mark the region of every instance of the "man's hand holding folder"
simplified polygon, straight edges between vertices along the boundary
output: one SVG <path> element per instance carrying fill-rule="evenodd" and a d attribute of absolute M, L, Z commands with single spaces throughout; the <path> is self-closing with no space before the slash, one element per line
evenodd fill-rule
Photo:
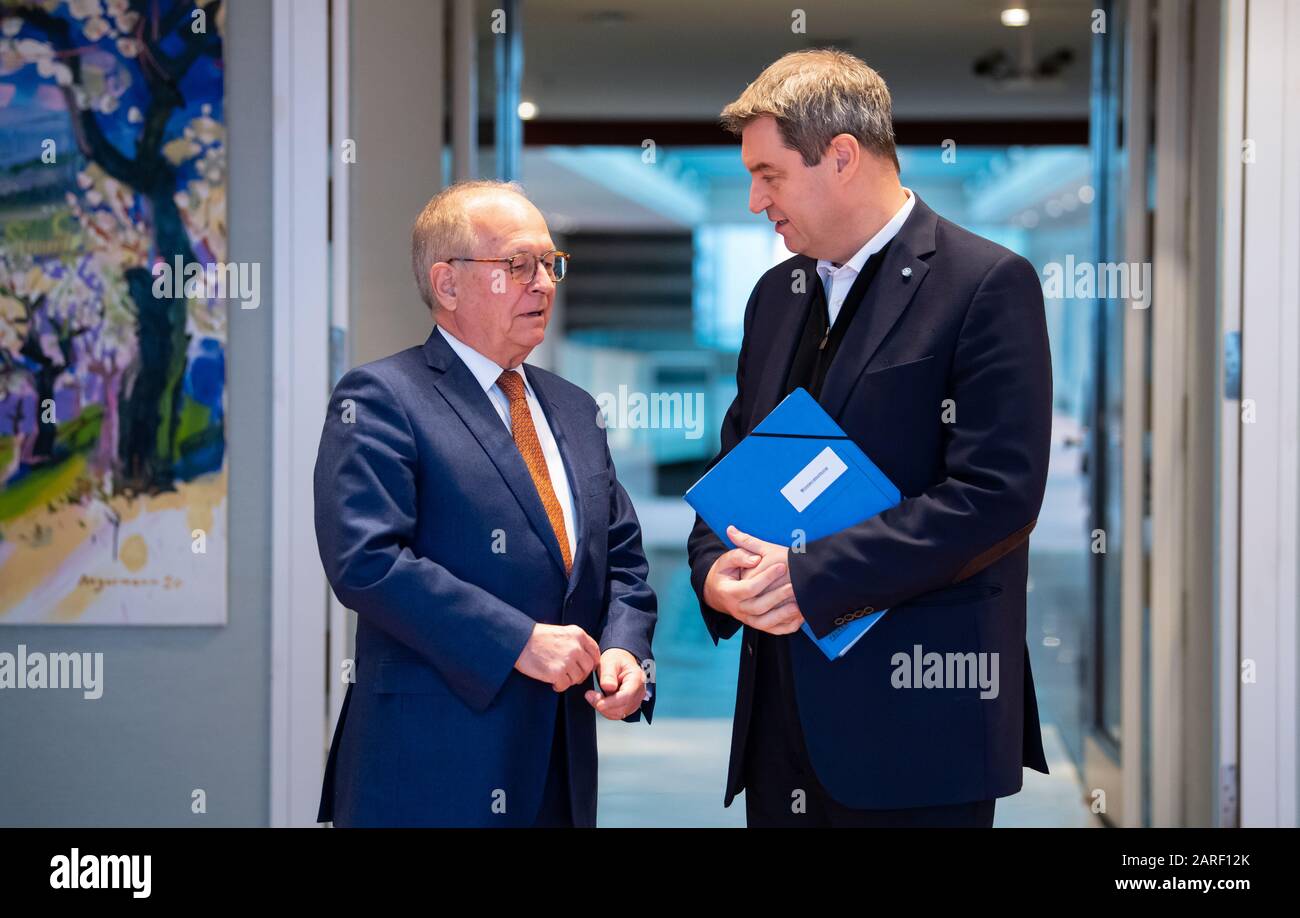
<path fill-rule="evenodd" d="M 727 535 L 737 547 L 721 555 L 714 564 L 705 585 L 705 598 L 711 607 L 732 616 L 743 624 L 773 634 L 789 634 L 800 629 L 804 621 L 796 601 L 788 569 L 788 548 L 775 543 L 767 542 L 728 526 Z"/>
<path fill-rule="evenodd" d="M 883 611 L 870 608 L 848 610 L 818 635 L 802 616 L 789 573 L 789 551 L 801 551 L 807 543 L 855 525 L 899 503 L 901 495 L 896 487 L 804 389 L 798 387 L 686 492 L 685 499 L 724 542 L 733 547 L 718 559 L 704 583 L 704 602 L 745 624 L 776 635 L 802 629 L 830 661 L 840 658 L 878 620 Z"/>

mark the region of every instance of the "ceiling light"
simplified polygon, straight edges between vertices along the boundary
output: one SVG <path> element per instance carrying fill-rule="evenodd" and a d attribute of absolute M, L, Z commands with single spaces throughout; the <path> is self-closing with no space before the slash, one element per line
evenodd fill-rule
<path fill-rule="evenodd" d="M 1030 17 L 1028 10 L 1022 6 L 1012 6 L 1003 10 L 1000 15 L 1002 25 L 1009 27 L 1022 27 L 1028 25 Z"/>

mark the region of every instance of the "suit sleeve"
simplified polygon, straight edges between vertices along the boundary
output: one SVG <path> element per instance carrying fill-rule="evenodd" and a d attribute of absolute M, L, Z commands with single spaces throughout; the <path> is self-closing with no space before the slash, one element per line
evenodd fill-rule
<path fill-rule="evenodd" d="M 740 629 L 741 623 L 731 616 L 710 607 L 703 598 L 704 583 L 710 570 L 718 558 L 728 550 L 727 546 L 697 514 L 693 528 L 688 540 L 688 559 L 691 569 L 691 584 L 697 596 L 705 626 L 716 645 L 721 640 L 730 638 Z M 762 279 L 751 294 L 745 310 L 742 344 L 737 363 L 736 395 L 723 418 L 720 434 L 720 451 L 708 465 L 706 471 L 715 465 L 743 438 L 742 417 L 742 401 L 744 394 L 745 363 L 753 316 Z"/>
<path fill-rule="evenodd" d="M 413 431 L 398 398 L 379 376 L 363 367 L 347 372 L 334 391 L 325 422 L 314 475 L 315 524 L 320 554 L 329 582 L 342 603 L 426 659 L 471 708 L 480 712 L 488 708 L 511 672 L 534 628 L 534 619 L 481 588 L 454 576 L 444 567 L 411 551 L 416 529 L 418 459 Z"/>
<path fill-rule="evenodd" d="M 789 554 L 789 568 L 796 599 L 813 632 L 821 638 L 833 630 L 835 618 L 861 607 L 890 608 L 922 593 L 948 585 L 966 565 L 1034 525 L 1045 490 L 1050 439 L 1052 394 L 1051 366 L 1041 285 L 1032 264 L 1018 255 L 1007 254 L 988 271 L 967 308 L 953 358 L 949 395 L 955 402 L 956 422 L 947 426 L 944 459 L 946 477 L 936 485 L 865 522 L 807 544 L 805 552 Z"/>
<path fill-rule="evenodd" d="M 653 634 L 657 619 L 657 599 L 648 582 L 648 563 L 643 550 L 639 522 L 630 498 L 616 476 L 612 458 L 606 445 L 605 451 L 610 477 L 610 523 L 608 543 L 605 615 L 598 642 L 601 652 L 614 648 L 624 649 L 633 655 L 646 673 L 648 694 L 641 707 L 623 720 L 630 722 L 638 721 L 643 711 L 648 724 L 652 718 L 656 687 L 650 680 L 655 674 L 652 650 Z"/>

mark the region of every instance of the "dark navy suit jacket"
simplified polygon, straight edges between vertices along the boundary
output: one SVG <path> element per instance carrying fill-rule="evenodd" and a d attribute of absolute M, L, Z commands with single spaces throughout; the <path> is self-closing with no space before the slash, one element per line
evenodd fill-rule
<path fill-rule="evenodd" d="M 864 810 L 938 805 L 1009 796 L 1022 786 L 1022 765 L 1046 772 L 1025 632 L 1028 533 L 1037 518 L 1045 489 L 1051 428 L 1052 382 L 1043 300 L 1037 272 L 1025 258 L 939 217 L 919 199 L 893 241 L 830 367 L 819 402 L 899 488 L 905 498 L 896 508 L 789 554 L 790 577 L 799 607 L 814 633 L 823 636 L 854 614 L 890 610 L 845 657 L 830 663 L 802 633 L 788 637 L 799 717 L 815 775 L 834 800 Z M 796 255 L 762 276 L 748 302 L 737 374 L 738 394 L 723 419 L 720 459 L 777 405 L 818 279 L 815 259 Z M 918 644 L 922 652 L 998 654 L 998 696 L 981 700 L 979 688 L 893 688 L 890 678 Z M 741 791 L 754 680 L 754 650 L 744 629 L 726 803 Z M 725 546 L 698 517 L 688 545 L 693 585 L 701 597 L 706 574 Z M 741 624 L 700 600 L 705 623 L 715 642 L 735 635 Z"/>
<path fill-rule="evenodd" d="M 549 686 L 513 669 L 536 623 L 580 625 L 602 648 L 623 647 L 644 663 L 650 659 L 657 600 L 649 587 L 637 516 L 615 473 L 595 401 L 586 392 L 551 373 L 525 365 L 526 376 L 538 396 L 565 462 L 579 530 L 572 574 L 566 578 L 560 548 L 527 468 L 507 428 L 471 372 L 435 329 L 424 344 L 349 371 L 331 396 L 315 469 L 315 522 L 320 554 L 329 581 L 342 604 L 357 612 L 355 682 L 349 685 L 330 749 L 318 818 L 342 826 L 530 826 L 540 806 L 559 703 L 565 705 L 571 799 L 575 825 L 595 825 L 597 787 L 596 714 L 583 697 L 591 679 L 559 695 Z M 651 717 L 654 694 L 640 709 Z"/>

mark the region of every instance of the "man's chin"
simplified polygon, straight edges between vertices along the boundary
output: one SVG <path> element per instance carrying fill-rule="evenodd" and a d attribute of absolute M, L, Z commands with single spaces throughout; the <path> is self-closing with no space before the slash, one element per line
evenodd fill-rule
<path fill-rule="evenodd" d="M 789 231 L 791 232 L 779 234 L 786 249 L 793 254 L 806 255 L 812 255 L 808 250 L 811 245 L 810 241 L 796 231 Z"/>
<path fill-rule="evenodd" d="M 535 329 L 521 330 L 511 338 L 518 347 L 531 350 L 542 344 L 545 336 L 545 328 L 544 325 Z"/>

